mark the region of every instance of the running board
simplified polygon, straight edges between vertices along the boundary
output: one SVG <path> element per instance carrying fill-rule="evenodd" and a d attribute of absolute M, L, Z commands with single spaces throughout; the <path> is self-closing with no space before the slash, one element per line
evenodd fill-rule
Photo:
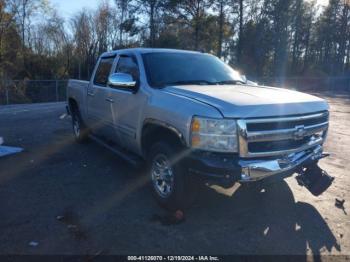
<path fill-rule="evenodd" d="M 134 166 L 140 166 L 143 161 L 141 158 L 125 150 L 112 146 L 108 144 L 102 139 L 98 137 L 91 134 L 90 133 L 89 138 L 92 140 L 102 146 L 108 149 L 117 155 L 124 160 L 128 162 Z"/>

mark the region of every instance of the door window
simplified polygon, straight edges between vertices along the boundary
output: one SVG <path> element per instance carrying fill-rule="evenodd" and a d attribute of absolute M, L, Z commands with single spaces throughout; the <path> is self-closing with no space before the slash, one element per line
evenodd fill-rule
<path fill-rule="evenodd" d="M 108 58 L 101 58 L 100 62 L 95 74 L 94 80 L 94 84 L 97 85 L 102 86 L 106 86 L 108 81 L 108 77 L 109 77 L 112 66 L 114 59 L 114 57 L 110 57 Z"/>
<path fill-rule="evenodd" d="M 135 58 L 130 56 L 120 56 L 116 70 L 117 73 L 123 73 L 130 74 L 133 78 L 133 80 L 138 81 L 139 77 L 139 69 Z"/>

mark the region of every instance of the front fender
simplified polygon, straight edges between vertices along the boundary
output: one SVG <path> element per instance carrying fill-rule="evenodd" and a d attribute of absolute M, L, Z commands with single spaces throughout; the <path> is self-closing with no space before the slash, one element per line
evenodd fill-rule
<path fill-rule="evenodd" d="M 142 122 L 149 121 L 154 121 L 172 130 L 180 136 L 186 146 L 190 146 L 190 128 L 193 115 L 199 115 L 214 118 L 222 118 L 221 113 L 215 108 L 209 105 L 193 99 L 161 90 L 152 90 L 147 106 L 145 108 Z M 141 127 L 139 136 L 141 138 Z"/>

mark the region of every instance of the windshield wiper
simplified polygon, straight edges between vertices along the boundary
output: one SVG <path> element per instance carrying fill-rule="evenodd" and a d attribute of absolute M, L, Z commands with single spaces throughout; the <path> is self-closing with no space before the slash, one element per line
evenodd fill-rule
<path fill-rule="evenodd" d="M 188 80 L 184 81 L 178 81 L 166 83 L 165 82 L 164 86 L 177 85 L 194 85 L 192 84 L 197 85 L 215 85 L 216 83 L 217 82 L 212 82 L 205 80 Z"/>
<path fill-rule="evenodd" d="M 234 85 L 239 83 L 241 84 L 245 84 L 247 83 L 242 80 L 225 80 L 223 81 L 219 81 L 214 83 L 214 84 L 223 85 L 228 84 L 232 84 Z"/>
<path fill-rule="evenodd" d="M 184 81 L 179 81 L 169 82 L 161 85 L 161 87 L 164 87 L 174 85 L 217 85 L 234 84 L 240 83 L 243 84 L 247 84 L 242 80 L 229 80 L 213 82 L 206 80 L 182 80 Z"/>

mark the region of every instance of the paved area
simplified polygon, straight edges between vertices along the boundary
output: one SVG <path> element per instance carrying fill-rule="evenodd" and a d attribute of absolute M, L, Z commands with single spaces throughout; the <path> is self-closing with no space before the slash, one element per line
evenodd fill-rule
<path fill-rule="evenodd" d="M 186 220 L 183 224 L 166 226 L 153 218 L 157 215 L 161 215 L 165 212 L 156 205 L 139 171 L 132 168 L 109 151 L 92 142 L 82 145 L 73 142 L 69 119 L 61 117 L 65 112 L 64 103 L 6 106 L 0 108 L 0 136 L 4 138 L 6 145 L 23 147 L 25 151 L 16 155 L 0 158 L 0 254 L 207 254 L 350 254 L 350 195 L 349 191 L 350 185 L 350 101 L 348 97 L 327 97 L 331 107 L 331 125 L 326 149 L 332 153 L 331 157 L 321 161 L 321 166 L 337 178 L 331 188 L 320 197 L 313 197 L 306 189 L 299 187 L 293 177 L 281 181 L 275 180 L 265 184 L 264 191 L 236 186 L 228 191 L 217 188 L 203 188 L 192 208 L 185 211 Z M 334 207 L 335 198 L 345 199 L 345 211 Z"/>

